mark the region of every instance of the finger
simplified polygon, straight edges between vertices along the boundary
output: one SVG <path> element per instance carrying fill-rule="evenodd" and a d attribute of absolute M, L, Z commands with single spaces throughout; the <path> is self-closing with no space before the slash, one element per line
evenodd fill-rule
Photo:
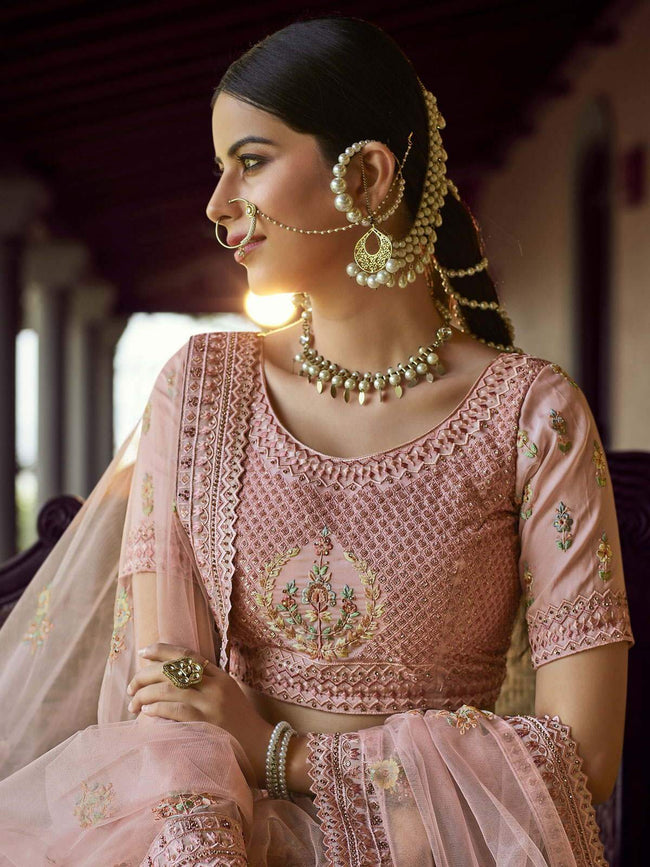
<path fill-rule="evenodd" d="M 194 696 L 196 696 L 196 691 L 192 691 L 194 695 L 179 695 L 179 689 L 166 679 L 149 685 L 144 686 L 137 690 L 129 702 L 128 709 L 133 713 L 137 713 L 141 709 L 142 705 L 159 701 L 180 701 L 184 703 L 191 703 Z"/>
<path fill-rule="evenodd" d="M 158 642 L 147 646 L 138 650 L 138 654 L 146 658 L 164 662 L 188 656 L 194 659 L 198 657 L 197 653 L 185 647 L 178 646 L 160 642 Z"/>
<path fill-rule="evenodd" d="M 180 722 L 195 721 L 203 721 L 203 715 L 194 707 L 185 703 L 176 701 L 158 701 L 144 705 L 140 710 L 148 716 L 155 716 Z"/>
<path fill-rule="evenodd" d="M 130 696 L 136 694 L 139 689 L 150 684 L 160 682 L 164 680 L 169 680 L 163 672 L 162 664 L 158 662 L 153 662 L 137 672 L 127 686 L 127 692 Z"/>

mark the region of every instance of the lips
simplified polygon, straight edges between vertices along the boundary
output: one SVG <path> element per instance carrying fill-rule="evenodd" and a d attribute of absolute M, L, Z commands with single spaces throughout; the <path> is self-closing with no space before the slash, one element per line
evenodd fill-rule
<path fill-rule="evenodd" d="M 240 244 L 242 240 L 246 237 L 246 233 L 242 233 L 228 237 L 226 242 L 231 246 L 236 246 Z M 246 244 L 251 244 L 257 241 L 263 240 L 265 236 L 254 235 Z"/>

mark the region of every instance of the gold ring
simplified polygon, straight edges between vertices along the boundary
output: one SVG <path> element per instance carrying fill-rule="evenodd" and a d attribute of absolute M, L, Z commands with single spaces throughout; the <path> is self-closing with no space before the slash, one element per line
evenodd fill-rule
<path fill-rule="evenodd" d="M 203 675 L 204 664 L 199 663 L 190 657 L 183 657 L 176 660 L 165 662 L 162 669 L 165 676 L 178 688 L 185 689 L 201 683 Z"/>

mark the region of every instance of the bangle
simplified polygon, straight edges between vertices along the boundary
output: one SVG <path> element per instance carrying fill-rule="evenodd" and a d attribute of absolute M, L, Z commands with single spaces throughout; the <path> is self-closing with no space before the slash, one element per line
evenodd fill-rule
<path fill-rule="evenodd" d="M 266 787 L 270 797 L 277 799 L 283 798 L 287 800 L 291 799 L 288 792 L 286 781 L 286 756 L 290 738 L 296 732 L 287 721 L 280 721 L 274 728 L 269 740 L 266 755 Z"/>
<path fill-rule="evenodd" d="M 286 762 L 289 742 L 291 738 L 296 732 L 291 727 L 283 733 L 278 750 L 277 773 L 280 794 L 283 799 L 289 800 L 293 800 L 289 793 L 287 784 L 286 773 Z"/>

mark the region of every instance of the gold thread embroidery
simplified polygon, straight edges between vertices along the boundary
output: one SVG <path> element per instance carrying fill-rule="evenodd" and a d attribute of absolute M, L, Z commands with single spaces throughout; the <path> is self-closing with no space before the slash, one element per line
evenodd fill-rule
<path fill-rule="evenodd" d="M 551 409 L 549 414 L 550 416 L 550 425 L 557 435 L 557 448 L 564 454 L 568 453 L 572 446 L 572 441 L 568 439 L 567 432 L 567 423 L 563 416 L 558 413 L 555 409 Z"/>
<path fill-rule="evenodd" d="M 556 544 L 559 549 L 566 551 L 572 546 L 573 536 L 571 529 L 574 521 L 570 514 L 568 507 L 561 501 L 556 511 L 556 516 L 553 522 L 553 526 L 561 535 L 561 539 L 556 540 Z"/>
<path fill-rule="evenodd" d="M 185 815 L 196 812 L 202 812 L 214 805 L 222 803 L 223 799 L 218 797 L 211 793 L 205 792 L 198 793 L 192 792 L 172 792 L 151 808 L 156 820 L 165 819 L 180 815 Z"/>
<path fill-rule="evenodd" d="M 519 429 L 517 433 L 517 448 L 523 450 L 525 455 L 531 459 L 536 457 L 538 453 L 538 447 L 533 441 L 529 439 L 528 431 Z"/>
<path fill-rule="evenodd" d="M 109 654 L 109 662 L 114 662 L 120 652 L 125 649 L 124 633 L 127 624 L 131 616 L 131 610 L 129 604 L 127 588 L 121 587 L 118 591 L 116 598 L 114 613 L 114 622 Z"/>
<path fill-rule="evenodd" d="M 166 379 L 167 385 L 167 391 L 169 398 L 174 397 L 175 393 L 176 371 L 174 371 L 168 375 Z"/>
<path fill-rule="evenodd" d="M 578 385 L 560 365 L 556 364 L 552 364 L 551 368 L 556 374 L 560 375 L 566 379 L 574 388 L 578 389 L 579 387 Z"/>
<path fill-rule="evenodd" d="M 486 710 L 481 710 L 473 706 L 463 704 L 457 711 L 453 712 L 445 710 L 441 710 L 436 713 L 436 717 L 444 717 L 449 725 L 458 729 L 461 735 L 478 726 L 483 730 L 482 718 L 490 719 L 494 719 L 494 713 Z"/>
<path fill-rule="evenodd" d="M 34 618 L 29 625 L 28 629 L 23 638 L 23 642 L 27 643 L 31 643 L 31 653 L 34 654 L 38 648 L 44 644 L 48 635 L 53 628 L 53 624 L 47 617 L 49 611 L 51 599 L 51 582 L 39 593 L 36 613 Z"/>
<path fill-rule="evenodd" d="M 79 825 L 84 829 L 94 826 L 111 815 L 109 811 L 115 796 L 111 782 L 105 785 L 94 783 L 90 788 L 85 780 L 81 784 L 81 797 L 77 800 L 73 814 L 78 817 Z"/>
<path fill-rule="evenodd" d="M 144 515 L 148 516 L 152 513 L 154 505 L 154 497 L 153 478 L 150 473 L 145 473 L 143 477 L 141 494 L 142 502 L 142 510 Z"/>
<path fill-rule="evenodd" d="M 534 581 L 532 572 L 528 563 L 524 563 L 524 570 L 522 578 L 525 590 L 525 604 L 526 610 L 534 602 L 533 587 L 533 583 Z"/>
<path fill-rule="evenodd" d="M 597 440 L 593 440 L 593 447 L 592 462 L 594 463 L 596 471 L 596 480 L 599 487 L 605 487 L 607 482 L 606 469 L 606 462 L 604 454 Z"/>
<path fill-rule="evenodd" d="M 600 567 L 598 571 L 599 577 L 605 582 L 609 581 L 612 577 L 610 567 L 613 555 L 613 550 L 608 541 L 607 533 L 603 532 L 601 536 L 596 555 L 600 563 Z"/>
<path fill-rule="evenodd" d="M 151 421 L 151 416 L 152 406 L 151 401 L 148 401 L 145 407 L 143 412 L 142 425 L 142 434 L 145 435 L 149 432 Z"/>
<path fill-rule="evenodd" d="M 324 559 L 332 548 L 329 529 L 324 527 L 319 538 L 314 544 L 318 559 L 312 566 L 307 586 L 301 590 L 300 601 L 308 609 L 302 613 L 297 599 L 299 589 L 294 579 L 285 584 L 281 602 L 273 606 L 272 597 L 279 572 L 288 560 L 299 553 L 300 548 L 294 547 L 285 553 L 277 555 L 264 566 L 265 577 L 261 581 L 261 593 L 255 592 L 252 597 L 267 616 L 267 624 L 274 633 L 281 633 L 291 640 L 293 647 L 315 659 L 346 658 L 351 649 L 374 636 L 378 620 L 384 613 L 384 606 L 376 604 L 381 593 L 375 573 L 351 552 L 343 552 L 345 559 L 352 563 L 359 574 L 366 601 L 365 615 L 359 611 L 354 589 L 346 584 L 341 592 L 340 614 L 334 623 L 332 609 L 337 608 L 337 595 L 331 586 L 328 561 Z"/>
<path fill-rule="evenodd" d="M 516 505 L 521 506 L 519 514 L 521 519 L 526 520 L 532 516 L 533 512 L 532 508 L 530 504 L 532 497 L 532 485 L 529 481 L 524 487 L 521 497 L 516 498 Z"/>

